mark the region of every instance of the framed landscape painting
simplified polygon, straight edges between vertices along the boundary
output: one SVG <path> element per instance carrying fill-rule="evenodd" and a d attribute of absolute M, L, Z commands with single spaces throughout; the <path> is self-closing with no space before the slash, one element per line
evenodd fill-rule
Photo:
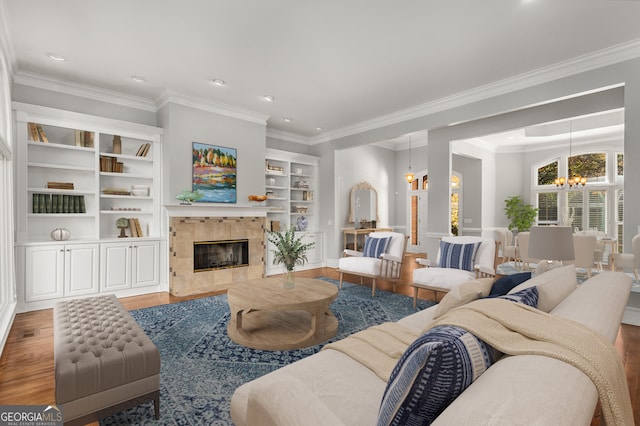
<path fill-rule="evenodd" d="M 236 203 L 237 152 L 236 149 L 204 144 L 193 141 L 192 152 L 192 191 L 198 190 L 205 195 L 197 201 L 201 202 L 226 203 Z"/>

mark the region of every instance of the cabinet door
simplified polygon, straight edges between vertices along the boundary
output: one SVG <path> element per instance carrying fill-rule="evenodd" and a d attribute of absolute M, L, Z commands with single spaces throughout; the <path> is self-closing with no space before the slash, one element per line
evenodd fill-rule
<path fill-rule="evenodd" d="M 100 287 L 101 291 L 111 291 L 131 288 L 131 243 L 115 243 L 101 244 L 100 265 Z"/>
<path fill-rule="evenodd" d="M 65 296 L 72 296 L 92 294 L 98 292 L 99 263 L 98 260 L 98 244 L 82 244 L 84 245 L 65 246 Z"/>
<path fill-rule="evenodd" d="M 307 233 L 303 241 L 305 243 L 315 242 L 314 246 L 307 252 L 307 256 L 308 264 L 314 264 L 323 263 L 323 239 L 321 233 Z"/>
<path fill-rule="evenodd" d="M 132 287 L 139 287 L 159 284 L 159 242 L 136 242 L 133 247 L 132 254 Z"/>
<path fill-rule="evenodd" d="M 26 248 L 25 295 L 26 302 L 45 300 L 63 297 L 64 291 L 64 245 L 53 245 L 51 246 L 34 246 Z"/>

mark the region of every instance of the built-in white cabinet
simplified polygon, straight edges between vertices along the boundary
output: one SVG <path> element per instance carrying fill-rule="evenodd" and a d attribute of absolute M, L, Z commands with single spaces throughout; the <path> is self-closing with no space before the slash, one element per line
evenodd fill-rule
<path fill-rule="evenodd" d="M 269 209 L 267 215 L 269 223 L 274 222 L 282 229 L 292 226 L 299 230 L 318 230 L 318 205 L 319 200 L 317 187 L 318 177 L 318 157 L 275 150 L 267 149 L 265 164 L 265 187 L 267 198 L 265 204 Z"/>
<path fill-rule="evenodd" d="M 53 306 L 55 299 L 129 290 L 118 295 L 133 295 L 157 290 L 162 269 L 160 251 L 162 238 L 161 221 L 161 128 L 29 104 L 13 103 L 16 122 L 15 143 L 15 233 L 19 305 L 19 311 Z M 53 240 L 52 230 L 63 227 L 69 231 L 70 239 L 63 241 Z"/>
<path fill-rule="evenodd" d="M 107 243 L 101 244 L 100 263 L 100 290 L 105 291 L 113 291 L 155 285 L 159 284 L 159 277 L 160 245 L 159 241 L 133 241 Z"/>
<path fill-rule="evenodd" d="M 324 266 L 324 234 L 318 230 L 318 208 L 319 204 L 318 181 L 318 157 L 270 149 L 266 149 L 265 166 L 265 187 L 267 198 L 265 203 L 268 208 L 267 215 L 267 228 L 283 231 L 292 226 L 297 230 L 297 235 L 303 235 L 303 242 L 315 242 L 314 247 L 306 253 L 308 260 L 305 265 L 296 269 L 310 269 Z M 267 240 L 265 244 L 266 248 L 266 275 L 272 275 L 282 272 L 282 265 L 273 265 L 273 245 Z"/>
<path fill-rule="evenodd" d="M 77 296 L 98 293 L 98 244 L 72 244 L 40 245 L 25 247 L 25 302 L 33 302 L 70 296 Z"/>

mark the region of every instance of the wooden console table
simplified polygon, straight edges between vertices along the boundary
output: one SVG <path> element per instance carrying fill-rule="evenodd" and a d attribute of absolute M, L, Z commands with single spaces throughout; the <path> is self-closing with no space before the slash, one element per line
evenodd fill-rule
<path fill-rule="evenodd" d="M 358 238 L 363 235 L 367 235 L 373 232 L 392 232 L 392 228 L 382 227 L 376 228 L 357 228 L 359 229 L 351 228 L 343 228 L 343 249 L 347 248 L 348 235 L 352 235 L 353 237 L 354 245 L 353 250 L 358 251 Z"/>

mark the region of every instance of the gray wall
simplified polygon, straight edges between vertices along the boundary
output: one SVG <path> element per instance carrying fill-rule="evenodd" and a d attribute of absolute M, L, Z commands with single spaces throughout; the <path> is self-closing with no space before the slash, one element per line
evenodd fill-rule
<path fill-rule="evenodd" d="M 266 126 L 217 114 L 174 103 L 168 103 L 158 112 L 158 125 L 164 128 L 163 145 L 163 199 L 165 204 L 177 204 L 176 196 L 184 190 L 191 190 L 192 154 L 192 142 L 196 142 L 233 148 L 237 149 L 237 204 L 248 204 L 248 194 L 263 194 L 265 190 L 264 173 Z"/>
<path fill-rule="evenodd" d="M 394 157 L 394 151 L 374 146 L 373 145 L 359 147 L 336 151 L 335 159 L 336 181 L 339 196 L 337 209 L 338 215 L 336 219 L 340 227 L 350 227 L 354 225 L 346 223 L 349 213 L 351 187 L 362 182 L 368 182 L 375 188 L 378 194 L 378 213 L 380 226 L 390 226 L 396 224 L 395 209 L 396 175 L 401 172 L 396 173 L 395 161 L 391 161 Z"/>

